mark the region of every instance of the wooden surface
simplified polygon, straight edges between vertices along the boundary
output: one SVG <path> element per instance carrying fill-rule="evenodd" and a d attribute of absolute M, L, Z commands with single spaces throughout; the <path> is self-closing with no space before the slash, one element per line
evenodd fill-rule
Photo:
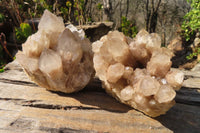
<path fill-rule="evenodd" d="M 182 133 L 200 133 L 200 92 L 195 83 L 186 84 L 188 79 L 194 79 L 199 81 L 199 76 L 196 76 L 196 73 L 186 75 L 184 86 L 181 90 L 177 92 L 176 105 L 167 112 L 167 114 L 154 118 L 149 117 L 140 112 L 118 102 L 104 92 L 104 90 L 99 87 L 99 83 L 91 85 L 78 93 L 70 94 L 59 93 L 47 91 L 31 82 L 24 73 L 20 67 L 14 62 L 7 66 L 5 72 L 0 74 L 0 133 L 23 133 L 21 132 L 30 133 L 44 133 L 48 132 L 57 133 L 100 133 L 104 132 L 123 133 L 142 133 L 140 132 L 149 133 L 169 133 L 173 132 Z M 185 73 L 189 73 L 187 70 Z"/>

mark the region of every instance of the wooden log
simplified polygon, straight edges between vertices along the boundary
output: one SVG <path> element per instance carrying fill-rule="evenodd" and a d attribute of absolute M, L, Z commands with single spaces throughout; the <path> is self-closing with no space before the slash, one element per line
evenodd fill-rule
<path fill-rule="evenodd" d="M 186 88 L 181 89 L 184 94 L 178 93 L 176 99 L 178 103 L 165 114 L 156 118 L 151 118 L 138 111 L 120 103 L 105 93 L 103 89 L 101 89 L 99 80 L 94 84 L 77 93 L 71 94 L 65 94 L 63 93 L 46 91 L 46 89 L 38 86 L 31 82 L 19 66 L 15 62 L 11 65 L 6 67 L 6 71 L 0 74 L 0 132 L 12 133 L 31 132 L 41 133 L 49 132 L 53 132 L 57 133 L 62 132 L 94 133 L 104 132 L 119 133 L 123 132 L 130 133 L 136 132 L 141 133 L 141 132 L 148 133 L 148 132 L 165 133 L 177 132 L 186 133 L 190 132 L 195 133 L 200 132 L 200 113 L 199 98 L 194 98 L 199 96 L 199 92 L 193 92 L 195 95 L 188 95 L 187 99 L 186 97 L 190 89 Z M 184 99 L 188 102 L 183 102 L 182 99 Z M 97 92 L 95 87 L 99 88 Z"/>

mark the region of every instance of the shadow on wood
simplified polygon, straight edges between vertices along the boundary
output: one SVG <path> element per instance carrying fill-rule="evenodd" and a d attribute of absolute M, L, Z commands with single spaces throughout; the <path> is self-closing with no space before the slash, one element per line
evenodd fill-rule
<path fill-rule="evenodd" d="M 100 110 L 103 110 L 111 112 L 121 113 L 125 113 L 132 109 L 132 108 L 118 102 L 113 98 L 109 96 L 104 92 L 93 92 L 85 90 L 72 94 L 68 94 L 60 92 L 52 92 L 62 97 L 70 97 L 75 99 L 79 101 L 80 101 L 80 103 L 87 105 L 97 106 Z M 87 109 L 89 109 L 88 107 Z"/>
<path fill-rule="evenodd" d="M 79 92 L 72 94 L 68 94 L 57 92 L 46 91 L 46 89 L 38 86 L 31 82 L 21 69 L 14 67 L 8 67 L 5 72 L 0 74 L 0 132 L 18 133 L 25 132 L 56 132 L 54 133 L 65 132 L 91 133 L 98 132 L 108 132 L 115 133 L 120 132 L 131 133 L 135 132 L 142 133 L 147 133 L 151 132 L 160 133 L 169 133 L 173 132 L 178 133 L 198 133 L 200 130 L 200 108 L 199 89 L 183 87 L 182 89 L 178 91 L 176 99 L 177 102 L 175 106 L 170 109 L 166 114 L 155 118 L 151 118 L 138 111 L 118 102 L 113 98 L 105 93 L 101 86 L 99 81 L 95 81 L 96 83 Z"/>
<path fill-rule="evenodd" d="M 156 118 L 155 119 L 159 121 L 161 124 L 167 128 L 168 128 L 176 133 L 198 133 L 200 130 L 200 108 L 199 106 L 195 106 L 180 104 L 178 103 L 164 115 L 160 116 Z"/>

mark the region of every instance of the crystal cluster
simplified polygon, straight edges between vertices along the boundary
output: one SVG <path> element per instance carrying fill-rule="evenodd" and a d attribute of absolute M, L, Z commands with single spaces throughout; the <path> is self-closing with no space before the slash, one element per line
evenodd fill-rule
<path fill-rule="evenodd" d="M 19 51 L 16 56 L 17 60 L 22 66 L 30 78 L 34 81 L 39 85 L 53 91 L 59 91 L 69 93 L 77 91 L 85 87 L 88 83 L 93 75 L 94 70 L 93 67 L 92 57 L 93 57 L 92 49 L 90 41 L 84 37 L 84 32 L 80 30 L 79 31 L 71 25 L 65 28 L 62 18 L 56 16 L 47 10 L 45 10 L 43 15 L 38 26 L 38 31 L 34 34 L 30 36 L 27 40 L 22 46 L 23 51 Z"/>
<path fill-rule="evenodd" d="M 131 106 L 136 109 L 141 111 L 150 116 L 155 117 L 165 113 L 175 104 L 174 99 L 176 94 L 175 90 L 180 89 L 183 81 L 184 76 L 182 72 L 175 70 L 170 70 L 172 62 L 170 60 L 173 55 L 173 53 L 166 48 L 161 48 L 161 39 L 157 34 L 153 33 L 149 34 L 146 30 L 141 30 L 134 39 L 129 38 L 123 35 L 123 33 L 117 31 L 109 32 L 108 35 L 104 36 L 98 41 L 94 42 L 92 45 L 92 49 L 94 53 L 94 59 L 93 57 L 94 67 L 96 72 L 96 76 L 103 82 L 103 86 L 106 90 L 111 95 L 121 102 Z"/>

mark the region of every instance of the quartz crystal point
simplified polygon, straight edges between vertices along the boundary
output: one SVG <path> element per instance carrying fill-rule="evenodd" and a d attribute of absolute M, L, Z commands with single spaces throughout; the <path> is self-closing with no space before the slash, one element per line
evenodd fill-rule
<path fill-rule="evenodd" d="M 73 25 L 69 25 L 69 26 L 65 28 L 62 18 L 56 16 L 47 10 L 45 10 L 43 15 L 38 26 L 38 31 L 34 34 L 30 36 L 24 44 L 22 44 L 22 51 L 19 51 L 16 56 L 18 61 L 24 69 L 28 76 L 39 85 L 53 91 L 59 91 L 63 92 L 68 93 L 74 92 L 84 88 L 89 82 L 94 72 L 92 59 L 93 55 L 90 41 L 84 37 L 85 35 L 82 30 L 77 30 Z"/>
<path fill-rule="evenodd" d="M 92 44 L 92 49 L 94 53 L 94 59 L 93 57 L 94 67 L 96 72 L 96 76 L 101 80 L 106 91 L 114 97 L 121 102 L 126 104 L 136 109 L 141 111 L 150 116 L 155 117 L 166 113 L 175 103 L 174 99 L 176 94 L 175 90 L 180 89 L 184 77 L 183 73 L 177 70 L 170 70 L 172 64 L 170 60 L 173 55 L 173 53 L 166 48 L 161 48 L 161 40 L 159 36 L 155 33 L 149 34 L 146 30 L 141 30 L 134 39 L 128 38 L 121 33 L 117 31 L 110 32 L 99 40 Z"/>

